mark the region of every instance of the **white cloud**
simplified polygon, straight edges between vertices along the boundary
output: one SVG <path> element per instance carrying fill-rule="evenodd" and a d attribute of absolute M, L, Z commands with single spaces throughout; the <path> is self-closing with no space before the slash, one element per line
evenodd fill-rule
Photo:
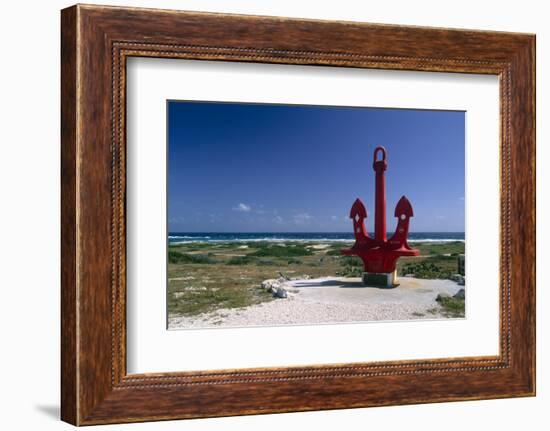
<path fill-rule="evenodd" d="M 239 203 L 237 206 L 232 208 L 234 211 L 245 212 L 250 212 L 251 210 L 251 206 L 244 203 Z"/>
<path fill-rule="evenodd" d="M 297 224 L 301 225 L 306 224 L 312 220 L 312 216 L 307 213 L 300 213 L 293 216 L 294 223 Z"/>
<path fill-rule="evenodd" d="M 283 223 L 283 218 L 280 216 L 278 215 L 274 217 L 273 220 L 276 223 Z"/>

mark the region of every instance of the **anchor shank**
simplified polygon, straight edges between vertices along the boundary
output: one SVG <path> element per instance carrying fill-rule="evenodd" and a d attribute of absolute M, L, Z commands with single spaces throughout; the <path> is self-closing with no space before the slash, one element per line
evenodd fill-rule
<path fill-rule="evenodd" d="M 374 153 L 374 157 L 373 168 L 376 172 L 375 181 L 375 240 L 384 242 L 387 240 L 386 221 L 386 202 L 385 179 L 385 170 L 387 169 L 386 154 L 384 147 L 377 147 Z M 377 161 L 377 156 L 378 152 L 382 152 L 382 159 Z"/>
<path fill-rule="evenodd" d="M 375 208 L 375 239 L 379 241 L 386 241 L 386 207 L 385 184 L 385 176 L 383 171 L 376 173 Z"/>

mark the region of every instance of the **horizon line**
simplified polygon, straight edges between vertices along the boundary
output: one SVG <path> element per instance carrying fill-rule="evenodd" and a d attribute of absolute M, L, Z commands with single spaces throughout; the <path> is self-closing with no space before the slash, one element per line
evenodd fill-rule
<path fill-rule="evenodd" d="M 197 234 L 201 233 L 218 234 L 242 233 L 253 234 L 277 233 L 310 234 L 327 233 L 348 234 L 353 234 L 353 231 L 288 231 L 189 231 L 181 230 L 179 231 L 169 231 L 169 233 L 180 233 Z M 465 231 L 428 231 L 409 231 L 409 234 L 420 233 L 465 233 Z"/>

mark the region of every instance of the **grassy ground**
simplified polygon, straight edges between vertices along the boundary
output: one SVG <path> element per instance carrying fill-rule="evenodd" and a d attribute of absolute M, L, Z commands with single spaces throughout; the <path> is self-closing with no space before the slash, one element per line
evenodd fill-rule
<path fill-rule="evenodd" d="M 238 308 L 272 300 L 272 296 L 259 287 L 264 279 L 279 277 L 281 273 L 290 277 L 356 276 L 362 275 L 362 264 L 359 258 L 341 256 L 340 249 L 349 247 L 350 243 L 309 243 L 236 242 L 232 243 L 194 243 L 171 245 L 168 252 L 168 315 L 195 315 L 224 308 Z M 447 243 L 411 244 L 420 249 L 421 257 L 403 258 L 398 261 L 398 273 L 402 275 L 413 273 L 417 278 L 446 278 L 457 271 L 457 255 L 464 252 L 464 243 L 460 242 Z"/>
<path fill-rule="evenodd" d="M 455 318 L 460 317 L 465 317 L 465 299 L 460 299 L 452 297 L 442 297 L 438 302 L 442 310 L 442 313 L 447 317 L 451 317 Z"/>
<path fill-rule="evenodd" d="M 446 279 L 452 275 L 457 273 L 457 260 L 459 255 L 465 253 L 465 243 L 457 241 L 456 242 L 440 243 L 423 243 L 411 244 L 420 251 L 420 257 L 404 257 L 398 260 L 397 270 L 399 275 L 414 274 L 418 278 L 425 278 L 429 279 L 440 278 Z"/>

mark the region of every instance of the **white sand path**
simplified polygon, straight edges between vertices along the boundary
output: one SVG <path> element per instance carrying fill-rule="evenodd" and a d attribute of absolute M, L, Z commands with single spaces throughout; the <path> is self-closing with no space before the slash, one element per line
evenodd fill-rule
<path fill-rule="evenodd" d="M 354 322 L 444 318 L 435 299 L 439 293 L 454 295 L 462 287 L 450 280 L 426 280 L 403 277 L 399 278 L 400 286 L 390 289 L 363 286 L 359 278 L 326 277 L 308 280 L 295 280 L 288 282 L 289 297 L 238 309 L 220 309 L 215 312 L 188 317 L 182 316 L 173 316 L 169 318 L 169 329 L 177 329 L 207 327 L 224 327 L 267 326 Z"/>

